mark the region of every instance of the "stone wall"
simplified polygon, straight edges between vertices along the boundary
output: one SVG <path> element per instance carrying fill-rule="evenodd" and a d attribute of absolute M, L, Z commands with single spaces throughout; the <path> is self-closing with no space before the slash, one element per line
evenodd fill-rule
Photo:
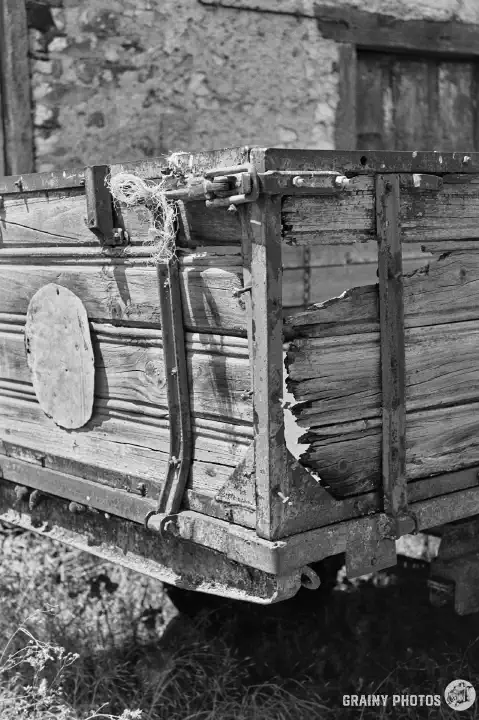
<path fill-rule="evenodd" d="M 311 0 L 230 0 L 218 3 L 208 0 L 27 0 L 28 10 L 34 110 L 36 169 L 40 171 L 54 168 L 139 159 L 180 150 L 194 150 L 233 145 L 256 144 L 329 149 L 334 147 L 334 130 L 338 96 L 338 45 L 320 36 Z M 333 4 L 391 13 L 403 17 L 453 18 L 470 22 L 479 22 L 479 3 L 475 0 L 335 0 Z"/>

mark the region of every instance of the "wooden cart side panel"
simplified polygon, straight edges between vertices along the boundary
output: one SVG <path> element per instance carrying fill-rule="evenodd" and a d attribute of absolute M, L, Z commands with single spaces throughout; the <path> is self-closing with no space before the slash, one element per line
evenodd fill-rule
<path fill-rule="evenodd" d="M 477 358 L 479 308 L 476 301 L 475 285 L 479 281 L 478 270 L 479 253 L 449 253 L 424 269 L 404 278 L 406 341 L 406 400 L 407 422 L 406 472 L 409 479 L 456 470 L 477 463 L 477 422 L 475 412 L 479 398 L 477 391 Z M 295 340 L 290 352 L 290 388 L 300 403 L 295 410 L 299 424 L 308 429 L 305 442 L 311 443 L 303 462 L 316 470 L 339 496 L 373 489 L 378 484 L 380 469 L 381 386 L 378 324 L 377 287 L 353 289 L 346 297 L 333 300 L 311 311 L 308 325 L 301 325 L 307 318 L 307 312 L 292 320 L 305 336 Z M 347 307 L 355 309 L 346 323 L 341 322 Z M 321 337 L 323 328 L 328 337 Z"/>
<path fill-rule="evenodd" d="M 332 245 L 352 244 L 374 240 L 375 234 L 374 176 L 357 176 L 352 178 L 349 191 L 336 196 L 312 197 L 289 196 L 284 199 L 282 211 L 283 234 L 284 242 L 289 245 L 317 244 Z M 479 175 L 458 176 L 453 174 L 442 178 L 444 185 L 439 191 L 421 192 L 411 186 L 412 182 L 401 189 L 400 219 L 403 243 L 420 243 L 427 250 L 436 251 L 437 244 L 449 241 L 461 250 L 461 241 L 476 238 L 479 215 Z"/>
<path fill-rule="evenodd" d="M 134 491 L 139 486 L 153 499 L 165 477 L 170 448 L 157 273 L 149 258 L 151 249 L 144 246 L 151 217 L 122 209 L 122 220 L 131 231 L 131 243 L 125 248 L 103 249 L 85 225 L 86 205 L 83 187 L 77 188 L 5 195 L 0 210 L 0 270 L 4 281 L 0 289 L 0 332 L 2 356 L 0 386 L 2 452 L 63 472 Z M 192 469 L 184 501 L 185 507 L 248 526 L 255 526 L 254 473 L 246 473 L 241 485 L 233 474 L 244 459 L 253 440 L 251 382 L 244 299 L 234 294 L 242 285 L 243 265 L 237 219 L 222 211 L 208 214 L 195 203 L 190 212 L 194 242 L 180 250 L 180 278 L 185 327 L 194 445 Z M 67 436 L 41 413 L 32 388 L 23 348 L 24 315 L 33 292 L 51 281 L 68 287 L 80 297 L 88 312 L 94 344 L 96 367 L 96 395 L 93 419 L 77 436 Z"/>

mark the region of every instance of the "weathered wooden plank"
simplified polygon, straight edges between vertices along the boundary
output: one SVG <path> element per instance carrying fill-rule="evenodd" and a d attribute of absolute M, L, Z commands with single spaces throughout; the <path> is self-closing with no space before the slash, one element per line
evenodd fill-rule
<path fill-rule="evenodd" d="M 321 243 L 327 245 L 351 244 L 371 240 L 375 234 L 374 201 L 373 189 L 374 181 L 372 177 L 357 176 L 351 180 L 351 191 L 338 196 L 310 197 L 285 197 L 282 208 L 283 236 L 286 244 L 296 245 Z M 401 194 L 400 217 L 403 243 L 420 243 L 426 247 L 430 243 L 441 241 L 456 241 L 478 238 L 479 202 L 479 178 L 475 176 L 467 183 L 444 183 L 443 189 L 437 192 L 421 192 L 406 186 Z"/>
<path fill-rule="evenodd" d="M 391 52 L 395 50 L 401 52 L 412 51 L 422 55 L 435 53 L 446 55 L 469 56 L 473 57 L 479 54 L 477 46 L 478 26 L 453 20 L 441 21 L 426 19 L 404 19 L 384 13 L 379 13 L 352 7 L 316 4 L 314 10 L 320 32 L 326 38 L 345 43 L 353 43 L 360 47 Z"/>
<path fill-rule="evenodd" d="M 95 395 L 97 399 L 116 400 L 137 404 L 139 413 L 147 414 L 156 407 L 165 412 L 167 404 L 161 331 L 138 328 L 120 328 L 93 323 L 92 328 L 92 338 L 95 357 Z M 187 335 L 186 348 L 191 408 L 192 415 L 229 419 L 242 424 L 252 422 L 252 404 L 249 392 L 251 383 L 248 347 L 246 340 L 224 336 Z M 31 377 L 26 360 L 22 326 L 14 325 L 5 326 L 0 323 L 0 352 L 2 360 L 0 368 L 0 380 L 21 383 L 31 383 Z"/>
<path fill-rule="evenodd" d="M 448 322 L 460 322 L 477 319 L 479 315 L 475 290 L 479 281 L 479 252 L 462 253 L 458 252 L 446 254 L 404 277 L 405 328 L 444 324 Z M 366 286 L 349 289 L 343 297 L 331 299 L 286 321 L 288 330 L 296 336 L 321 337 L 379 331 L 379 324 L 377 286 Z"/>
<path fill-rule="evenodd" d="M 309 303 L 321 303 L 338 296 L 351 287 L 362 285 L 367 285 L 377 282 L 377 262 L 370 262 L 338 266 L 310 267 L 310 284 Z M 304 296 L 304 268 L 298 269 L 288 269 L 283 271 L 283 308 L 305 307 Z M 410 271 L 422 267 L 427 256 L 423 255 L 423 258 L 412 259 L 404 262 L 404 271 Z"/>
<path fill-rule="evenodd" d="M 2 107 L 4 158 L 6 174 L 28 173 L 34 170 L 33 133 L 33 120 L 31 100 L 28 36 L 25 0 L 2 0 L 0 7 L 0 71 L 2 78 Z"/>
<path fill-rule="evenodd" d="M 408 413 L 406 421 L 406 474 L 409 480 L 450 472 L 479 464 L 479 447 L 478 436 L 479 426 L 478 415 L 479 403 L 467 404 Z M 381 419 L 372 419 L 313 429 L 302 439 L 311 444 L 309 450 L 302 457 L 302 462 L 319 474 L 325 484 L 329 486 L 334 494 L 339 497 L 370 491 L 379 486 L 381 458 Z"/>
<path fill-rule="evenodd" d="M 407 509 L 405 466 L 405 357 L 404 334 L 403 274 L 399 218 L 399 175 L 376 175 L 376 213 L 379 248 L 379 300 L 381 368 L 382 410 L 382 458 L 381 469 L 384 512 L 395 517 Z"/>
<path fill-rule="evenodd" d="M 357 67 L 357 54 L 355 44 L 350 44 L 342 43 L 337 47 L 338 57 L 338 70 L 339 76 L 338 85 L 339 97 L 336 111 L 335 134 L 335 146 L 342 149 L 356 149 L 356 119 L 357 115 L 356 100 L 356 91 L 358 70 Z"/>
<path fill-rule="evenodd" d="M 445 151 L 467 151 L 475 146 L 475 123 L 473 99 L 473 86 L 474 72 L 472 63 L 442 62 L 439 66 L 438 73 L 439 103 L 438 101 L 439 140 L 438 147 Z"/>
<path fill-rule="evenodd" d="M 97 403 L 93 417 L 82 432 L 69 433 L 58 427 L 44 415 L 33 395 L 15 393 L 2 389 L 1 399 L 0 437 L 4 442 L 50 456 L 53 469 L 62 469 L 57 466 L 57 458 L 82 464 L 87 470 L 82 475 L 94 481 L 113 481 L 119 486 L 131 479 L 156 486 L 164 480 L 169 454 L 169 430 L 167 418 L 139 415 L 134 408 L 129 410 L 122 406 L 116 410 L 114 402 L 107 406 Z M 195 445 L 194 458 L 196 463 L 191 472 L 191 483 L 200 489 L 217 490 L 223 485 L 231 471 L 241 460 L 252 438 L 239 435 L 234 427 L 227 424 L 193 418 L 193 430 Z"/>
<path fill-rule="evenodd" d="M 389 89 L 389 58 L 373 53 L 359 52 L 358 57 L 357 84 L 354 89 L 353 96 L 356 100 L 357 110 L 357 140 L 356 147 L 362 150 L 383 150 L 390 149 L 388 133 L 389 127 L 386 114 L 387 102 L 387 93 Z"/>
<path fill-rule="evenodd" d="M 301 426 L 312 427 L 369 418 L 380 417 L 381 398 L 379 333 L 366 333 L 332 338 L 293 341 L 296 349 L 290 356 L 288 388 L 293 392 L 298 402 L 303 403 L 298 420 Z M 477 321 L 408 329 L 405 333 L 406 363 L 406 408 L 408 412 L 439 406 L 443 407 L 456 402 L 462 404 L 479 400 L 476 363 L 479 350 L 479 329 Z"/>
<path fill-rule="evenodd" d="M 86 307 L 90 320 L 124 321 L 152 324 L 158 327 L 160 322 L 159 301 L 156 272 L 153 267 L 133 267 L 117 265 L 89 266 L 66 265 L 62 266 L 15 265 L 5 266 L 1 267 L 2 282 L 0 286 L 0 311 L 7 313 L 25 313 L 31 296 L 46 283 L 54 282 L 68 288 L 78 296 Z M 246 328 L 244 303 L 241 297 L 235 298 L 232 293 L 242 286 L 241 268 L 185 267 L 181 273 L 182 295 L 185 326 L 188 330 L 229 334 L 244 335 Z"/>
<path fill-rule="evenodd" d="M 283 358 L 281 284 L 282 279 L 280 197 L 261 197 L 259 201 L 251 206 L 249 217 L 250 222 L 253 335 L 253 407 L 255 427 L 255 445 L 257 529 L 259 537 L 274 538 L 281 523 L 284 504 L 288 491 L 288 478 L 286 470 L 286 449 L 284 441 L 284 418 L 281 402 L 283 386 L 282 363 Z"/>
<path fill-rule="evenodd" d="M 388 92 L 391 120 L 390 143 L 386 149 L 405 151 L 410 149 L 433 150 L 437 149 L 446 150 L 440 140 L 438 115 L 440 111 L 437 84 L 437 61 L 424 59 L 418 60 L 400 56 L 392 59 L 391 66 L 390 82 Z"/>

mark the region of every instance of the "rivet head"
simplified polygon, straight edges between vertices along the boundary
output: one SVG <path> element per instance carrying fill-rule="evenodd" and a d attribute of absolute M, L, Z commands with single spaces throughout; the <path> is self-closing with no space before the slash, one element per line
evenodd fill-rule
<path fill-rule="evenodd" d="M 300 188 L 300 187 L 304 187 L 306 184 L 305 179 L 299 176 L 295 176 L 292 182 L 294 186 Z"/>

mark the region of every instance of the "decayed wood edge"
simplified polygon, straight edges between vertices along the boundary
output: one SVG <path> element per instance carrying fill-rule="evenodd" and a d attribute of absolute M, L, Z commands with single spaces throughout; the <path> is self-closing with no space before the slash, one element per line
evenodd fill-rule
<path fill-rule="evenodd" d="M 170 538 L 168 542 L 160 541 L 157 533 L 131 521 L 126 521 L 113 515 L 107 518 L 101 513 L 84 512 L 77 514 L 69 513 L 68 501 L 46 496 L 33 510 L 29 510 L 28 503 L 18 504 L 14 483 L 0 480 L 0 519 L 66 544 L 159 580 L 183 588 L 260 604 L 269 604 L 293 597 L 301 586 L 301 571 L 295 569 L 286 575 L 278 576 L 229 559 L 222 554 L 203 546 Z"/>
<path fill-rule="evenodd" d="M 475 57 L 479 55 L 479 25 L 454 21 L 437 21 L 425 19 L 404 20 L 391 15 L 360 10 L 356 8 L 330 5 L 315 4 L 315 15 L 322 37 L 340 42 L 349 42 L 366 49 L 390 52 L 414 52 L 424 55 L 435 53 L 465 57 Z"/>
<path fill-rule="evenodd" d="M 34 169 L 33 128 L 30 73 L 28 52 L 29 46 L 25 0 L 1 0 L 0 5 L 0 74 L 2 109 L 4 136 L 4 167 L 6 174 L 31 173 Z"/>
<path fill-rule="evenodd" d="M 279 196 L 261 198 L 249 208 L 248 238 L 251 242 L 252 322 L 253 415 L 254 421 L 255 445 L 257 532 L 260 537 L 274 538 L 281 523 L 289 486 L 286 468 L 286 448 L 284 434 L 284 417 L 281 401 L 283 388 L 282 365 L 283 359 L 282 314 L 281 208 L 281 200 Z"/>
<path fill-rule="evenodd" d="M 342 43 L 338 45 L 338 70 L 339 74 L 338 81 L 338 89 L 339 97 L 336 111 L 335 134 L 335 144 L 336 148 L 356 150 L 357 138 L 356 113 L 356 107 L 357 63 L 357 54 L 355 45 L 351 43 Z"/>
<path fill-rule="evenodd" d="M 376 175 L 376 224 L 379 245 L 378 249 L 380 337 L 382 410 L 382 459 L 381 468 L 384 511 L 394 516 L 407 510 L 407 485 L 405 467 L 406 445 L 404 312 L 401 238 L 399 220 L 400 191 L 398 175 Z"/>

